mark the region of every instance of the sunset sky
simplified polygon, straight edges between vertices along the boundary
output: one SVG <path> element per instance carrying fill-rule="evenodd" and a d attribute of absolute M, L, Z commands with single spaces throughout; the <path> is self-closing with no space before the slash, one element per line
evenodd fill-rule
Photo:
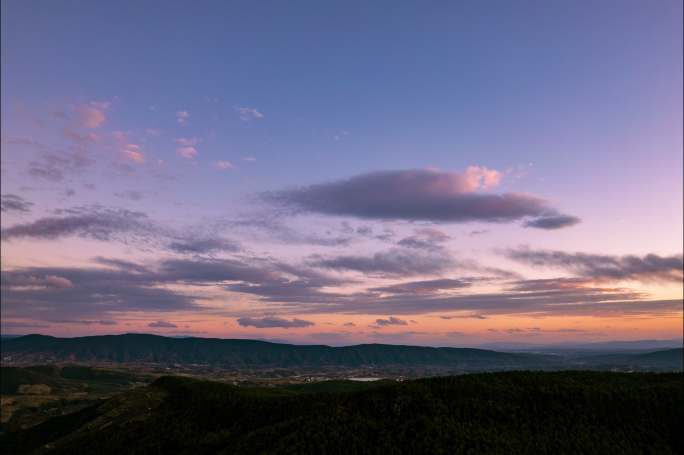
<path fill-rule="evenodd" d="M 683 169 L 682 150 L 682 0 L 384 2 L 34 1 L 2 1 L 2 333 L 70 336 L 134 332 L 329 344 L 388 343 L 473 347 L 495 342 L 541 343 L 680 338 L 682 334 Z"/>

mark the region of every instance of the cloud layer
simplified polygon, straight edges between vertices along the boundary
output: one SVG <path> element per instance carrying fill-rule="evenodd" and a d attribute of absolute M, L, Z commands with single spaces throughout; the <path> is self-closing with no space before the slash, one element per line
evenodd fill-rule
<path fill-rule="evenodd" d="M 601 255 L 581 253 L 569 253 L 561 251 L 545 250 L 537 250 L 526 248 L 520 248 L 507 251 L 507 256 L 512 259 L 525 264 L 538 267 L 562 269 L 580 276 L 597 280 L 632 280 L 644 282 L 666 282 L 681 283 L 684 279 L 684 264 L 682 255 L 664 256 L 649 254 L 641 257 L 633 255 L 619 256 Z"/>
<path fill-rule="evenodd" d="M 100 207 L 85 207 L 66 210 L 64 216 L 46 217 L 30 222 L 15 225 L 2 230 L 2 240 L 8 240 L 19 238 L 52 239 L 72 235 L 100 240 L 109 240 L 118 235 L 127 234 L 143 233 L 148 230 L 146 217 L 143 213 L 122 209 L 108 209 Z"/>

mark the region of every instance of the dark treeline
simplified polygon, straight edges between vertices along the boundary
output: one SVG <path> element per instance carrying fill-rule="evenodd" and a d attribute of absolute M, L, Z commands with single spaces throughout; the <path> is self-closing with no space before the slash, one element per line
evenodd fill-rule
<path fill-rule="evenodd" d="M 678 373 L 522 372 L 480 374 L 366 385 L 345 389 L 342 383 L 330 383 L 326 387 L 242 388 L 220 383 L 173 377 L 162 377 L 149 386 L 131 391 L 71 415 L 54 418 L 31 429 L 4 436 L 1 449 L 5 453 L 26 453 L 36 450 L 58 453 L 253 454 L 449 454 L 460 453 L 485 454 L 593 453 L 620 454 L 640 453 L 667 454 L 684 453 L 684 437 L 680 427 L 684 419 L 683 375 Z"/>

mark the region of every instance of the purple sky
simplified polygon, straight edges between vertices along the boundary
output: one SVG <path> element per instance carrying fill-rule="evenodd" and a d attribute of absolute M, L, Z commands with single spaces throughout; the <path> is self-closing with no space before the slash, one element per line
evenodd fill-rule
<path fill-rule="evenodd" d="M 680 1 L 519 2 L 395 3 L 305 2 L 294 5 L 281 2 L 43 2 L 11 0 L 2 3 L 2 333 L 36 332 L 59 335 L 136 332 L 225 337 L 253 337 L 307 343 L 383 342 L 457 346 L 499 341 L 541 342 L 682 337 L 682 5 Z"/>

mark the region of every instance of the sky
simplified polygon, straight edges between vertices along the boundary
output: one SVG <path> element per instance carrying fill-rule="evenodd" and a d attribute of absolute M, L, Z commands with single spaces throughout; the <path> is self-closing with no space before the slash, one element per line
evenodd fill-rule
<path fill-rule="evenodd" d="M 375 2 L 118 1 L 114 2 L 7 0 L 2 3 L 2 334 L 40 333 L 61 336 L 143 332 L 172 336 L 251 338 L 311 344 L 395 343 L 442 346 L 477 346 L 492 343 L 550 343 L 682 338 L 683 261 L 682 2 L 678 0 Z"/>

